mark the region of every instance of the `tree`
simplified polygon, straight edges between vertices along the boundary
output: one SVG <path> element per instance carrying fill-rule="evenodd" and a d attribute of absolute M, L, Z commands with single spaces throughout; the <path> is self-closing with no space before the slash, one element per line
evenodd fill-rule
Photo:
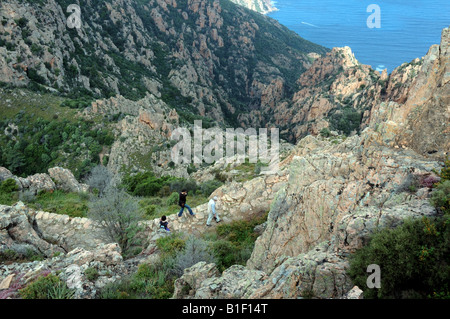
<path fill-rule="evenodd" d="M 99 165 L 92 169 L 87 179 L 86 180 L 86 185 L 87 183 L 90 187 L 98 190 L 100 195 L 100 197 L 111 184 L 112 176 L 111 172 L 105 166 Z"/>
<path fill-rule="evenodd" d="M 214 263 L 215 261 L 214 255 L 211 251 L 209 247 L 207 242 L 192 235 L 186 240 L 184 249 L 176 255 L 175 262 L 174 271 L 175 275 L 179 276 L 183 275 L 184 269 L 191 267 L 199 262 L 204 261 L 208 263 Z"/>
<path fill-rule="evenodd" d="M 110 187 L 105 191 L 103 195 L 93 199 L 89 204 L 89 208 L 88 217 L 98 222 L 102 226 L 110 240 L 118 243 L 122 250 L 122 254 L 126 256 L 130 254 L 132 248 L 140 245 L 139 241 L 136 235 L 141 229 L 139 223 L 143 218 L 142 212 L 139 208 L 138 200 L 127 194 L 125 190 Z"/>

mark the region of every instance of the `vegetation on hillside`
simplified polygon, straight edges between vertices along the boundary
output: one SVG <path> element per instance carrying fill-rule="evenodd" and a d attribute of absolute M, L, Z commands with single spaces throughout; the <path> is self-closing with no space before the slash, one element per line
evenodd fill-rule
<path fill-rule="evenodd" d="M 382 229 L 372 235 L 369 244 L 359 250 L 351 257 L 349 274 L 356 285 L 363 289 L 365 298 L 417 298 L 450 299 L 450 194 L 450 161 L 447 160 L 444 167 L 439 174 L 441 179 L 438 183 L 434 184 L 431 202 L 441 214 L 437 217 L 433 218 L 424 217 L 417 220 L 406 220 L 404 224 L 394 229 Z M 380 266 L 381 272 L 381 289 L 369 289 L 366 284 L 367 276 L 366 268 L 371 264 L 376 264 Z"/>
<path fill-rule="evenodd" d="M 120 281 L 108 285 L 99 292 L 99 297 L 105 299 L 142 299 L 146 298 L 155 299 L 166 299 L 172 297 L 174 290 L 174 281 L 183 274 L 183 270 L 192 266 L 201 261 L 216 263 L 221 272 L 235 264 L 245 265 L 251 254 L 257 235 L 254 231 L 254 227 L 264 222 L 267 217 L 267 213 L 259 218 L 251 220 L 238 221 L 228 224 L 219 225 L 215 231 L 209 232 L 198 238 L 180 233 L 176 233 L 157 239 L 157 247 L 160 254 L 159 261 L 150 265 L 146 264 L 140 265 L 138 271 Z"/>

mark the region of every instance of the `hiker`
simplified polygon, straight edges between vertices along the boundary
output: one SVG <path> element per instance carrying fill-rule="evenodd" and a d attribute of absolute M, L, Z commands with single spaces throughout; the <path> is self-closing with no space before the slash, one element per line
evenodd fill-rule
<path fill-rule="evenodd" d="M 216 203 L 219 197 L 215 196 L 208 202 L 208 212 L 209 214 L 208 219 L 206 224 L 209 228 L 211 226 L 211 222 L 213 218 L 213 216 L 218 224 L 221 221 L 217 212 L 216 211 Z"/>
<path fill-rule="evenodd" d="M 180 193 L 179 200 L 179 205 L 181 208 L 180 212 L 178 213 L 178 217 L 181 217 L 185 208 L 187 208 L 191 216 L 195 216 L 195 214 L 190 207 L 186 203 L 186 197 L 188 194 L 187 190 L 183 189 Z"/>
<path fill-rule="evenodd" d="M 168 225 L 167 217 L 164 215 L 163 215 L 160 220 L 160 229 L 163 229 L 169 232 L 170 232 L 170 228 L 169 230 Z"/>

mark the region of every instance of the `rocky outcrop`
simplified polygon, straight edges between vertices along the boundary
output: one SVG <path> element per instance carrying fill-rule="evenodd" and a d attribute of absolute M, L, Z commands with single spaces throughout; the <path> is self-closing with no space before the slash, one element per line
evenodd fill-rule
<path fill-rule="evenodd" d="M 391 135 L 390 145 L 396 147 L 411 148 L 420 154 L 443 160 L 449 155 L 450 145 L 450 79 L 449 75 L 450 65 L 450 51 L 449 47 L 450 37 L 450 28 L 442 30 L 441 44 L 432 46 L 422 61 L 417 61 L 401 66 L 397 70 L 410 70 L 408 73 L 404 72 L 411 83 L 407 88 L 407 93 L 402 96 L 394 102 L 381 104 L 373 109 L 370 114 L 371 122 L 384 122 L 378 126 L 378 131 L 388 131 Z"/>
<path fill-rule="evenodd" d="M 75 178 L 70 170 L 59 167 L 51 168 L 48 170 L 49 174 L 42 173 L 29 176 L 25 178 L 15 176 L 7 169 L 3 167 L 0 167 L 0 182 L 1 182 L 7 179 L 15 179 L 19 191 L 24 192 L 29 192 L 35 195 L 40 191 L 52 191 L 59 189 L 69 192 L 86 192 L 89 190 L 89 186 L 78 182 Z"/>
<path fill-rule="evenodd" d="M 177 111 L 153 95 L 149 94 L 144 98 L 135 102 L 119 95 L 105 100 L 97 100 L 89 107 L 84 110 L 83 115 L 87 118 L 92 118 L 98 116 L 103 116 L 105 120 L 111 120 L 116 123 L 112 124 L 116 137 L 115 141 L 107 154 L 108 158 L 108 168 L 117 178 L 124 169 L 128 172 L 133 173 L 140 171 L 152 171 L 159 175 L 170 175 L 185 178 L 189 176 L 184 166 L 168 167 L 171 160 L 171 142 L 170 137 L 175 129 L 179 127 L 180 121 Z"/>
<path fill-rule="evenodd" d="M 248 298 L 253 291 L 262 285 L 265 274 L 259 271 L 249 270 L 242 266 L 238 265 L 232 266 L 226 270 L 219 277 L 219 272 L 214 264 L 209 264 L 201 262 L 185 270 L 183 276 L 176 280 L 173 298 L 178 299 L 227 299 Z"/>
<path fill-rule="evenodd" d="M 307 253 L 292 257 L 285 258 L 280 266 L 275 269 L 262 287 L 255 289 L 249 298 L 260 299 L 264 298 L 275 299 L 318 298 L 341 298 L 350 290 L 353 285 L 350 279 L 345 272 L 348 267 L 347 261 L 333 254 L 328 252 L 328 243 L 325 242 Z"/>
<path fill-rule="evenodd" d="M 318 135 L 323 129 L 336 130 L 351 135 L 363 130 L 378 117 L 383 116 L 387 126 L 395 124 L 390 130 L 395 130 L 392 146 L 411 147 L 420 154 L 434 154 L 435 158 L 443 159 L 448 154 L 449 144 L 449 99 L 448 60 L 449 32 L 447 28 L 442 31 L 441 44 L 432 46 L 425 56 L 403 64 L 397 68 L 389 75 L 384 70 L 381 74 L 368 66 L 358 62 L 349 47 L 334 48 L 322 57 L 315 57 L 313 65 L 304 72 L 297 81 L 298 87 L 291 99 L 276 103 L 261 103 L 261 108 L 251 112 L 254 123 L 265 118 L 269 119 L 270 124 L 281 128 L 283 137 L 290 141 L 297 141 L 309 134 Z"/>
<path fill-rule="evenodd" d="M 448 152 L 446 129 L 440 130 L 430 127 L 430 120 L 434 119 L 432 108 L 441 109 L 449 92 L 446 80 L 448 41 L 448 31 L 444 30 L 441 46 L 432 47 L 423 62 L 417 61 L 411 66 L 403 66 L 406 74 L 419 70 L 416 79 L 409 76 L 401 78 L 406 87 L 395 91 L 391 85 L 376 82 L 387 90 L 379 95 L 379 103 L 373 105 L 371 112 L 365 112 L 366 127 L 361 134 L 346 138 L 311 136 L 304 137 L 281 165 L 287 168 L 288 179 L 272 200 L 268 220 L 261 235 L 257 240 L 251 257 L 243 271 L 250 277 L 257 271 L 260 277 L 254 281 L 254 286 L 233 298 L 361 298 L 361 291 L 355 288 L 347 274 L 349 255 L 367 244 L 371 234 L 380 229 L 398 227 L 405 219 L 437 216 L 438 211 L 429 204 L 430 186 L 423 181 L 431 177 L 438 179 L 433 172 L 441 167 L 439 160 Z M 195 287 L 180 281 L 180 286 L 186 294 L 175 295 L 181 298 L 196 298 L 204 294 L 210 297 L 226 296 L 227 288 L 221 289 L 219 285 L 212 285 L 213 281 L 225 280 L 225 274 L 220 277 L 213 276 Z M 426 145 L 434 140 L 440 152 L 425 152 L 420 146 Z M 430 137 L 413 125 L 417 119 L 429 127 Z M 355 60 L 343 58 L 344 66 L 349 70 L 360 67 Z M 446 109 L 442 109 L 443 118 L 435 120 L 443 123 L 442 128 L 448 125 Z M 416 141 L 399 138 L 412 133 L 416 128 Z M 392 80 L 400 78 L 403 70 L 399 69 L 393 75 Z M 422 106 L 413 110 L 408 106 L 413 102 Z M 333 66 L 330 70 L 319 68 L 323 72 L 333 74 Z M 388 96 L 398 101 L 382 102 Z M 437 93 L 433 100 L 426 98 L 433 92 Z M 334 56 L 340 51 L 335 49 L 327 58 Z M 330 86 L 338 90 L 338 81 Z M 388 80 L 384 72 L 381 81 Z M 341 86 L 343 91 L 352 86 Z M 322 74 L 317 70 L 316 77 Z"/>
<path fill-rule="evenodd" d="M 267 271 L 271 271 L 276 259 L 283 255 L 294 256 L 308 251 L 320 242 L 334 238 L 345 215 L 352 214 L 367 206 L 378 212 L 381 220 L 385 214 L 391 218 L 400 220 L 405 217 L 403 210 L 412 215 L 416 214 L 417 205 L 420 214 L 432 214 L 434 211 L 426 201 L 421 202 L 407 201 L 401 189 L 402 184 L 412 175 L 425 176 L 432 174 L 432 170 L 439 168 L 439 163 L 420 157 L 412 151 L 394 149 L 370 142 L 371 133 L 368 129 L 361 137 L 357 136 L 347 139 L 338 145 L 310 136 L 299 142 L 297 155 L 292 157 L 287 185 L 277 195 L 272 205 L 266 230 L 257 241 L 249 266 Z M 405 200 L 411 209 L 400 208 L 397 215 L 393 211 L 387 210 L 388 205 L 394 205 L 396 200 L 401 203 Z M 358 230 L 358 235 L 362 236 L 362 232 Z"/>
<path fill-rule="evenodd" d="M 7 179 L 14 179 L 16 182 L 19 191 L 23 192 L 27 191 L 35 195 L 41 190 L 48 191 L 52 191 L 56 189 L 56 185 L 49 175 L 45 174 L 35 174 L 26 178 L 18 177 L 14 175 L 7 169 L 3 167 L 0 167 L 0 182 L 1 182 Z"/>
<path fill-rule="evenodd" d="M 87 218 L 72 218 L 66 215 L 33 210 L 26 206 L 21 201 L 13 206 L 7 206 L 1 205 L 0 210 L 2 235 L 1 240 L 2 246 L 2 250 L 11 250 L 15 251 L 20 255 L 24 255 L 28 247 L 29 248 L 46 256 L 51 256 L 55 252 L 67 252 L 76 248 L 91 249 L 102 243 L 108 243 L 110 242 L 101 227 L 91 220 Z"/>
<path fill-rule="evenodd" d="M 277 10 L 273 5 L 272 1 L 270 0 L 230 0 L 233 2 L 247 8 L 263 14 L 269 13 Z"/>
<path fill-rule="evenodd" d="M 91 299 L 96 297 L 99 290 L 108 284 L 113 283 L 123 277 L 136 271 L 135 265 L 123 261 L 120 250 L 117 244 L 102 244 L 91 250 L 86 250 L 77 248 L 65 255 L 61 255 L 41 261 L 29 262 L 25 263 L 5 265 L 0 265 L 0 282 L 2 285 L 0 288 L 0 295 L 1 299 L 14 298 L 18 298 L 18 289 L 24 287 L 29 283 L 41 276 L 45 276 L 49 274 L 57 275 L 62 281 L 66 283 L 68 288 L 74 291 L 73 299 Z M 91 275 L 95 272 L 95 276 Z"/>
<path fill-rule="evenodd" d="M 50 176 L 55 183 L 57 188 L 61 189 L 68 192 L 75 192 L 80 193 L 89 191 L 89 186 L 85 184 L 82 184 L 77 181 L 74 176 L 70 170 L 59 167 L 55 167 L 48 170 Z"/>
<path fill-rule="evenodd" d="M 23 204 L 19 203 L 12 207 L 0 205 L 0 255 L 4 254 L 8 251 L 13 251 L 18 256 L 25 256 L 29 250 L 35 253 L 41 254 L 47 257 L 51 257 L 55 253 L 64 251 L 62 248 L 44 239 L 38 228 L 35 227 L 35 222 L 32 218 Z"/>

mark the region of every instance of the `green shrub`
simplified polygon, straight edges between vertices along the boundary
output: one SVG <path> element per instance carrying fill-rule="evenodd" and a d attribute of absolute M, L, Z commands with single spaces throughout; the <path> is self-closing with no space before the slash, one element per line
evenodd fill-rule
<path fill-rule="evenodd" d="M 50 287 L 48 293 L 48 299 L 73 299 L 76 290 L 68 288 L 67 284 L 64 282 L 60 282 Z"/>
<path fill-rule="evenodd" d="M 393 229 L 384 229 L 372 235 L 369 244 L 355 252 L 350 259 L 350 268 L 348 272 L 354 283 L 364 290 L 364 298 L 432 298 L 445 296 L 450 297 L 449 291 L 450 273 L 450 235 L 448 219 L 444 218 L 433 220 L 424 217 L 420 220 L 406 220 L 403 225 Z M 378 264 L 381 269 L 381 289 L 367 289 L 366 281 L 368 276 L 367 267 L 372 264 Z"/>
<path fill-rule="evenodd" d="M 432 193 L 430 201 L 432 205 L 445 213 L 450 214 L 450 180 L 445 180 L 444 182 L 440 182 Z"/>
<path fill-rule="evenodd" d="M 86 194 L 82 193 L 71 193 L 65 192 L 61 190 L 57 190 L 53 192 L 49 192 L 43 191 L 38 193 L 32 203 L 27 203 L 30 207 L 47 211 L 52 213 L 69 215 L 71 217 L 86 217 L 88 210 L 88 206 L 89 198 Z"/>
<path fill-rule="evenodd" d="M 201 184 L 200 188 L 204 196 L 208 197 L 209 196 L 217 189 L 223 185 L 223 184 L 221 181 L 217 180 L 209 180 L 211 181 L 207 181 Z"/>
<path fill-rule="evenodd" d="M 182 250 L 185 246 L 185 241 L 180 235 L 176 234 L 172 234 L 169 236 L 167 236 L 157 239 L 156 243 L 162 254 L 168 257 L 172 257 L 176 255 L 176 253 Z"/>
<path fill-rule="evenodd" d="M 213 242 L 212 247 L 214 254 L 216 258 L 216 264 L 219 270 L 222 271 L 226 269 L 235 264 L 239 263 L 236 252 L 236 246 L 232 242 L 222 239 L 217 241 Z"/>
<path fill-rule="evenodd" d="M 19 295 L 24 299 L 69 299 L 73 294 L 73 292 L 67 288 L 66 284 L 60 280 L 58 276 L 51 274 L 45 276 L 41 276 L 37 279 L 28 285 L 24 288 L 19 290 Z"/>
<path fill-rule="evenodd" d="M 99 275 L 98 270 L 92 267 L 88 267 L 84 272 L 84 273 L 86 277 L 89 281 L 96 281 L 98 279 Z"/>
<path fill-rule="evenodd" d="M 127 190 L 127 191 L 136 196 L 154 196 L 158 194 L 164 186 L 168 186 L 173 179 L 174 181 L 174 177 L 164 176 L 159 178 L 155 176 L 153 172 L 147 172 L 143 173 L 140 173 L 133 175 L 128 176 L 123 179 L 123 184 Z"/>
<path fill-rule="evenodd" d="M 15 251 L 11 249 L 7 249 L 0 252 L 0 262 L 10 261 L 14 261 L 18 259 L 19 259 L 19 254 Z"/>
<path fill-rule="evenodd" d="M 219 239 L 212 242 L 212 247 L 217 263 L 219 270 L 223 271 L 224 270 L 235 264 L 245 265 L 247 261 L 250 257 L 256 240 L 258 235 L 254 232 L 254 228 L 258 225 L 264 223 L 267 219 L 268 214 L 267 213 L 258 218 L 254 218 L 248 221 L 235 221 L 231 223 L 219 225 L 216 230 Z"/>
<path fill-rule="evenodd" d="M 326 137 L 327 138 L 331 136 L 331 131 L 327 128 L 323 128 L 320 132 L 320 134 L 322 137 Z"/>
<path fill-rule="evenodd" d="M 444 167 L 443 167 L 438 175 L 440 176 L 442 182 L 449 180 L 450 180 L 450 159 L 447 159 L 445 162 Z"/>
<path fill-rule="evenodd" d="M 19 190 L 18 186 L 15 180 L 13 179 L 5 179 L 0 185 L 0 193 L 9 194 Z"/>
<path fill-rule="evenodd" d="M 148 205 L 144 207 L 144 213 L 146 217 L 150 219 L 155 217 L 155 214 L 157 206 L 155 205 Z"/>
<path fill-rule="evenodd" d="M 180 195 L 176 192 L 173 192 L 168 198 L 166 202 L 166 203 L 168 206 L 176 204 L 178 204 L 179 196 Z"/>

